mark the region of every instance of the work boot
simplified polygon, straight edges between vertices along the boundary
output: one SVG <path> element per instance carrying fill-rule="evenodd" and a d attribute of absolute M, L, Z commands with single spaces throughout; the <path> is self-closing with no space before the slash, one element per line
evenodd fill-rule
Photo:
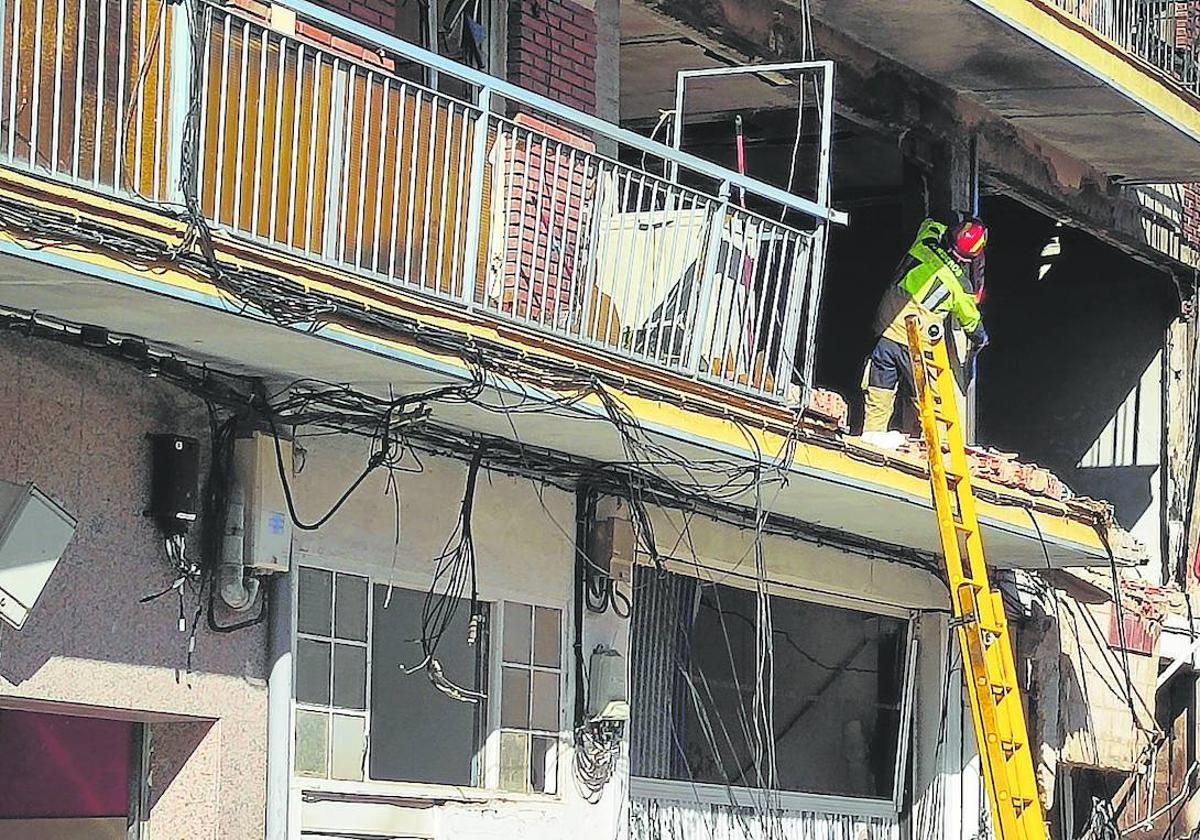
<path fill-rule="evenodd" d="M 873 431 L 864 433 L 861 437 L 862 442 L 880 450 L 889 451 L 898 450 L 907 440 L 907 436 L 900 431 L 887 431 L 883 432 Z"/>

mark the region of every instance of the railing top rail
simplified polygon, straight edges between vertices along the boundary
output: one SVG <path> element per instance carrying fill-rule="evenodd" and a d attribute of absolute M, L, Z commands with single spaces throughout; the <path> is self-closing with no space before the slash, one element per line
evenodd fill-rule
<path fill-rule="evenodd" d="M 739 188 L 766 200 L 825 222 L 844 224 L 849 220 L 846 213 L 794 194 L 673 148 L 480 71 L 458 64 L 447 58 L 306 0 L 280 0 L 282 4 L 308 19 L 325 24 L 441 73 L 561 119 L 649 155 L 675 163 L 695 173 L 721 183 L 729 188 Z M 821 62 L 828 73 L 832 73 L 832 62 Z"/>

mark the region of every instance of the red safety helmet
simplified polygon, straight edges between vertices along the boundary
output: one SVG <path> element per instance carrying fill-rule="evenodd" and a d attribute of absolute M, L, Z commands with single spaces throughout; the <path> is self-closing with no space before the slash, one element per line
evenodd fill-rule
<path fill-rule="evenodd" d="M 948 233 L 949 247 L 956 257 L 964 261 L 971 261 L 978 257 L 985 249 L 988 237 L 987 227 L 978 219 L 972 217 L 964 220 L 952 228 Z"/>

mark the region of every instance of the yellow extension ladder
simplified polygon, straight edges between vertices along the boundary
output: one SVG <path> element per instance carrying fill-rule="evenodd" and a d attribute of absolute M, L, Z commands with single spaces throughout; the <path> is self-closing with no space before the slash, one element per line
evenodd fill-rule
<path fill-rule="evenodd" d="M 946 346 L 944 327 L 939 322 L 923 328 L 916 315 L 907 319 L 908 342 L 913 365 L 919 411 L 928 452 L 933 499 L 942 544 L 956 630 L 964 660 L 964 676 L 997 840 L 1046 840 L 1048 836 L 1038 792 L 1033 761 L 1002 596 L 990 587 L 956 397 L 956 385 Z"/>

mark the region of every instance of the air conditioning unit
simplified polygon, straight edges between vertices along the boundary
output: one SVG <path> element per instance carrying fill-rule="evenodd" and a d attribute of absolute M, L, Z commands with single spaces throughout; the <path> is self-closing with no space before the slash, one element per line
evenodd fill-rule
<path fill-rule="evenodd" d="M 0 480 L 0 617 L 17 629 L 22 627 L 74 533 L 77 524 L 76 519 L 32 484 L 17 484 Z"/>
<path fill-rule="evenodd" d="M 243 560 L 246 567 L 264 572 L 283 572 L 288 570 L 293 529 L 279 472 L 279 457 L 276 451 L 276 443 L 273 435 L 255 432 L 251 437 L 236 439 L 234 454 L 234 480 L 242 488 L 244 509 L 244 529 Z M 285 471 L 290 475 L 292 471 L 293 447 L 291 441 L 280 439 L 279 446 Z"/>

